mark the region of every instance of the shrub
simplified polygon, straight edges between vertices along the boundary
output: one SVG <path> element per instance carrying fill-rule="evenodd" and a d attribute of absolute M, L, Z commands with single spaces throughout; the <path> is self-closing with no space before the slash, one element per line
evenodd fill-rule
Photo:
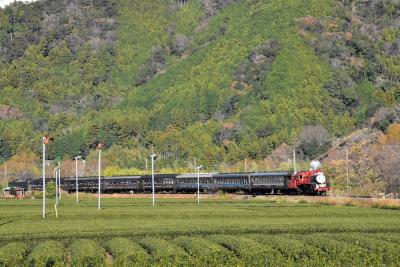
<path fill-rule="evenodd" d="M 44 266 L 42 267 L 53 266 L 64 266 L 65 255 L 64 252 L 64 246 L 60 242 L 54 241 L 44 241 L 35 246 L 29 256 L 27 262 L 29 266 L 33 266 L 37 267 Z"/>
<path fill-rule="evenodd" d="M 46 198 L 54 198 L 55 196 L 56 190 L 56 186 L 54 182 L 52 181 L 46 184 Z"/>
<path fill-rule="evenodd" d="M 327 261 L 327 253 L 304 242 L 295 239 L 295 236 L 291 235 L 278 235 L 274 236 L 254 236 L 255 239 L 265 245 L 271 246 L 274 249 L 278 251 L 285 256 L 285 258 L 294 263 L 298 265 L 307 266 L 319 266 L 326 265 Z"/>
<path fill-rule="evenodd" d="M 203 238 L 193 237 L 180 237 L 173 240 L 173 242 L 181 247 L 191 256 L 192 256 L 196 265 L 209 266 L 224 265 L 229 266 L 233 266 L 238 265 L 239 261 L 238 260 L 233 253 L 221 246 L 209 240 Z"/>
<path fill-rule="evenodd" d="M 193 259 L 181 248 L 173 244 L 162 239 L 156 238 L 146 238 L 140 241 L 141 245 L 150 252 L 152 257 L 151 260 L 151 266 L 189 266 L 193 265 Z"/>
<path fill-rule="evenodd" d="M 148 265 L 149 256 L 144 249 L 137 244 L 132 241 L 128 239 L 122 238 L 114 238 L 106 243 L 106 249 L 110 252 L 113 257 L 114 262 L 115 266 L 144 266 Z"/>
<path fill-rule="evenodd" d="M 384 265 L 391 266 L 400 266 L 400 256 L 398 252 L 400 248 L 398 244 L 391 243 L 383 240 L 378 236 L 376 239 L 361 235 L 353 233 L 347 233 L 345 234 L 340 234 L 332 235 L 335 241 L 339 240 L 350 244 L 350 245 L 359 247 L 360 250 L 366 250 L 368 255 L 362 257 L 365 265 L 376 265 L 380 263 L 384 263 Z M 365 260 L 369 260 L 366 262 Z"/>
<path fill-rule="evenodd" d="M 72 265 L 75 266 L 105 266 L 105 251 L 96 241 L 92 240 L 76 240 L 71 246 Z"/>
<path fill-rule="evenodd" d="M 23 263 L 26 255 L 28 251 L 28 247 L 26 244 L 19 242 L 12 242 L 0 248 L 0 266 L 21 266 Z"/>
<path fill-rule="evenodd" d="M 283 255 L 278 251 L 267 245 L 259 243 L 251 239 L 240 236 L 216 235 L 218 236 L 212 236 L 211 239 L 232 251 L 242 260 L 245 265 L 252 266 L 276 266 L 289 264 L 289 261 L 283 257 Z"/>

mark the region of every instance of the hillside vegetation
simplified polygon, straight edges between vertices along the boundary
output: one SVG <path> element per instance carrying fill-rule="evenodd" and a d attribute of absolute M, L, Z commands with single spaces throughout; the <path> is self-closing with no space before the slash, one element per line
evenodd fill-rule
<path fill-rule="evenodd" d="M 105 142 L 107 163 L 117 168 L 142 168 L 150 150 L 160 154 L 158 167 L 185 167 L 195 158 L 208 169 L 218 168 L 220 162 L 233 163 L 247 158 L 264 159 L 283 143 L 296 146 L 299 154 L 311 158 L 326 151 L 332 139 L 344 136 L 374 119 L 370 126 L 383 131 L 399 117 L 394 115 L 400 96 L 400 32 L 396 26 L 400 19 L 400 2 L 386 0 L 358 1 L 310 0 L 270 1 L 248 0 L 193 0 L 183 1 L 161 0 L 74 0 L 44 0 L 29 4 L 15 3 L 0 11 L 0 157 L 2 161 L 22 152 L 33 152 L 40 156 L 41 134 L 48 131 L 55 141 L 49 146 L 49 160 L 59 157 L 70 159 L 79 154 L 89 158 L 94 144 L 99 140 Z"/>

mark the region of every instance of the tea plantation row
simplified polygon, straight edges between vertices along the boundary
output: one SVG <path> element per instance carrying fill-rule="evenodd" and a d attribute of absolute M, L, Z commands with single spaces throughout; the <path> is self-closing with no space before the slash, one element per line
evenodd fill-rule
<path fill-rule="evenodd" d="M 150 199 L 125 199 L 103 198 L 101 210 L 97 210 L 97 199 L 92 196 L 82 196 L 81 202 L 77 204 L 72 196 L 64 195 L 55 217 L 53 200 L 48 200 L 46 219 L 41 219 L 41 200 L 0 200 L 0 266 L 182 266 L 381 266 L 400 266 L 400 211 L 396 210 L 345 206 L 331 206 L 318 204 L 273 202 L 262 199 L 236 200 L 221 199 L 213 200 L 202 200 L 198 206 L 195 199 L 157 199 L 156 206 L 152 208 Z"/>
<path fill-rule="evenodd" d="M 71 243 L 60 240 L 56 241 L 52 240 L 30 243 L 12 242 L 0 247 L 0 266 L 66 266 L 71 264 L 75 266 L 214 266 L 374 266 L 400 266 L 400 234 L 370 234 L 352 233 L 350 234 L 319 234 L 297 235 L 284 234 L 272 235 L 258 235 L 254 234 L 234 236 L 230 235 L 212 235 L 203 237 L 183 236 L 171 239 L 165 239 L 154 237 L 147 237 L 138 239 L 118 238 L 99 240 L 77 239 Z"/>

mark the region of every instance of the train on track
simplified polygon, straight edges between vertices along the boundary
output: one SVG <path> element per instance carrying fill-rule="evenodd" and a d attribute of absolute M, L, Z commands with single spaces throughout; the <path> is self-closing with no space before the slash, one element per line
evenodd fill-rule
<path fill-rule="evenodd" d="M 220 191 L 232 193 L 241 193 L 258 195 L 263 194 L 293 194 L 316 195 L 325 195 L 329 189 L 328 181 L 321 170 L 315 168 L 315 170 L 296 172 L 283 171 L 275 172 L 220 173 L 164 174 L 154 174 L 154 185 L 156 193 L 190 193 L 197 192 L 198 186 L 201 193 L 214 193 Z M 101 177 L 101 191 L 104 193 L 147 193 L 152 192 L 152 175 L 129 175 L 126 176 Z M 78 188 L 79 192 L 98 192 L 98 177 L 80 177 L 78 180 Z M 26 191 L 29 190 L 37 191 L 42 190 L 42 178 L 25 181 L 16 180 L 9 184 L 13 187 L 23 187 Z M 76 191 L 77 179 L 74 177 L 62 177 L 60 180 L 62 190 L 72 193 Z M 46 178 L 46 184 L 56 180 L 53 178 Z"/>

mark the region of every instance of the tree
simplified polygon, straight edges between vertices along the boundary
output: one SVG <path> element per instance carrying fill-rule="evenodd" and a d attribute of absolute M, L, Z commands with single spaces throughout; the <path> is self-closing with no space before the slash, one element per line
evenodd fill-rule
<path fill-rule="evenodd" d="M 299 148 L 306 156 L 312 158 L 324 152 L 328 147 L 331 137 L 327 130 L 323 126 L 319 125 L 310 125 L 304 127 L 299 139 L 300 143 Z"/>
<path fill-rule="evenodd" d="M 40 171 L 38 167 L 39 157 L 32 152 L 21 152 L 12 156 L 7 162 L 7 167 L 8 177 L 12 179 L 29 179 L 40 176 Z"/>
<path fill-rule="evenodd" d="M 55 197 L 56 189 L 55 183 L 52 181 L 46 184 L 46 197 L 49 198 L 53 198 Z"/>

